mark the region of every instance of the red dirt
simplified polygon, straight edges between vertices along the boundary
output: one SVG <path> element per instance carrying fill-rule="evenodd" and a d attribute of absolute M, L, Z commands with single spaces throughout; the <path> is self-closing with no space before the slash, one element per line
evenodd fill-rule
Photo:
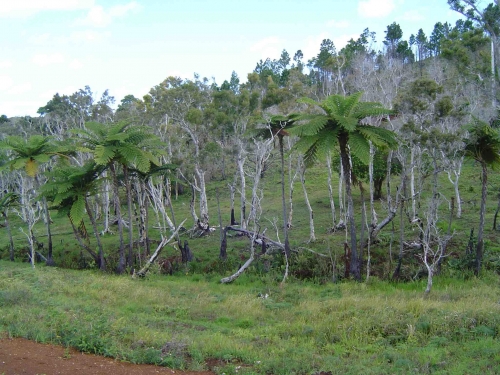
<path fill-rule="evenodd" d="M 33 375 L 39 374 L 62 375 L 107 375 L 111 374 L 132 375 L 170 374 L 185 375 L 211 375 L 215 373 L 207 371 L 194 372 L 175 370 L 152 365 L 139 365 L 118 361 L 111 358 L 81 353 L 76 350 L 48 344 L 42 344 L 24 339 L 17 338 L 13 339 L 0 339 L 0 375 L 18 375 L 22 374 Z"/>

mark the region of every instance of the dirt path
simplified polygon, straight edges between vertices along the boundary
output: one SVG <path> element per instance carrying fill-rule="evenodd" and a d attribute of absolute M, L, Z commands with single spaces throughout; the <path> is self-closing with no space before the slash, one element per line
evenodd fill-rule
<path fill-rule="evenodd" d="M 63 347 L 38 343 L 24 339 L 18 338 L 14 339 L 0 339 L 0 375 L 16 375 L 21 374 L 34 375 L 38 374 L 57 375 L 110 375 L 114 374 L 129 375 L 173 374 L 184 375 L 213 375 L 214 373 L 206 371 L 202 372 L 192 372 L 176 370 L 150 365 L 138 365 L 117 361 L 110 358 L 81 353 L 75 350 L 69 350 Z"/>

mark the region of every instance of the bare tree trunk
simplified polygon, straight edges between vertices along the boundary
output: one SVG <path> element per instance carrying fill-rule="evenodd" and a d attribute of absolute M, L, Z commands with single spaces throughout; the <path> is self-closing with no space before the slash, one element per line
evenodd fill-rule
<path fill-rule="evenodd" d="M 144 266 L 139 272 L 133 274 L 136 276 L 140 277 L 144 277 L 151 266 L 153 264 L 160 254 L 161 250 L 176 237 L 180 228 L 182 228 L 183 224 L 185 223 L 186 219 L 182 221 L 182 222 L 176 230 L 172 234 L 168 239 L 166 237 L 162 240 L 153 254 Z"/>
<path fill-rule="evenodd" d="M 290 255 L 290 248 L 288 234 L 288 228 L 286 207 L 285 194 L 285 171 L 284 154 L 283 135 L 278 134 L 279 147 L 280 151 L 281 171 L 281 192 L 282 204 L 283 224 L 284 238 L 285 252 L 287 260 L 287 266 L 288 264 L 288 258 Z"/>
<path fill-rule="evenodd" d="M 372 143 L 370 141 L 370 147 L 369 170 L 369 188 L 370 200 L 371 222 L 371 226 L 374 227 L 377 225 L 377 214 L 375 210 L 374 201 L 374 161 L 375 149 Z"/>
<path fill-rule="evenodd" d="M 129 243 L 128 248 L 127 265 L 131 268 L 133 265 L 133 243 L 134 245 L 133 237 L 133 233 L 134 219 L 132 209 L 133 204 L 132 199 L 131 185 L 129 171 L 127 166 L 123 164 L 122 168 L 123 168 L 126 191 L 128 208 L 129 226 Z"/>
<path fill-rule="evenodd" d="M 236 225 L 234 208 L 235 206 L 235 195 L 236 187 L 235 189 L 236 183 L 234 180 L 232 184 L 228 184 L 228 186 L 230 190 L 230 225 Z"/>
<path fill-rule="evenodd" d="M 206 191 L 205 176 L 205 172 L 197 165 L 195 165 L 195 172 L 198 180 L 194 180 L 199 182 L 199 186 L 196 187 L 200 195 L 200 211 L 201 229 L 208 230 L 209 226 L 209 220 L 208 205 Z"/>
<path fill-rule="evenodd" d="M 109 183 L 107 179 L 107 171 L 105 171 L 103 176 L 104 186 L 103 202 L 104 218 L 104 226 L 103 233 L 111 233 L 109 219 L 110 213 L 110 209 L 109 188 Z"/>
<path fill-rule="evenodd" d="M 246 178 L 244 170 L 244 165 L 246 158 L 243 154 L 242 144 L 240 147 L 237 159 L 237 165 L 240 177 L 240 224 L 243 229 L 247 228 L 246 217 Z"/>
<path fill-rule="evenodd" d="M 354 215 L 354 206 L 352 194 L 352 178 L 351 163 L 348 149 L 347 140 L 339 136 L 339 141 L 341 161 L 344 172 L 344 176 L 346 188 L 347 204 L 347 209 L 348 227 L 350 238 L 351 261 L 350 268 L 351 273 L 357 281 L 361 281 L 361 276 L 360 261 L 357 246 L 356 225 Z"/>
<path fill-rule="evenodd" d="M 412 213 L 414 219 L 417 216 L 416 209 L 416 201 L 415 196 L 416 198 L 415 189 L 415 149 L 416 145 L 411 148 L 410 163 L 410 170 L 411 172 L 410 177 L 410 193 L 412 205 Z"/>
<path fill-rule="evenodd" d="M 345 177 L 344 168 L 342 162 L 340 164 L 340 174 L 338 187 L 339 195 L 339 221 L 337 224 L 336 228 L 341 229 L 342 229 L 346 227 L 346 223 L 347 217 L 346 219 L 345 200 L 345 190 L 343 185 L 345 181 Z"/>
<path fill-rule="evenodd" d="M 295 172 L 292 177 L 292 155 L 290 155 L 289 158 L 289 204 L 288 223 L 287 221 L 288 228 L 292 228 L 293 212 L 293 196 L 295 180 L 297 176 L 297 171 L 295 168 Z"/>
<path fill-rule="evenodd" d="M 126 264 L 123 235 L 123 220 L 121 212 L 121 206 L 119 196 L 118 180 L 114 163 L 111 162 L 110 169 L 112 176 L 113 184 L 114 206 L 116 213 L 118 226 L 119 238 L 119 259 L 116 271 L 119 275 L 125 271 Z"/>
<path fill-rule="evenodd" d="M 328 150 L 327 159 L 328 178 L 327 183 L 328 187 L 330 204 L 332 217 L 332 230 L 335 230 L 336 224 L 336 215 L 335 204 L 333 195 L 332 182 L 332 173 L 331 156 L 331 152 L 329 151 Z"/>
<path fill-rule="evenodd" d="M 395 270 L 392 277 L 395 280 L 399 279 L 400 277 L 402 263 L 404 247 L 404 204 L 405 200 L 403 196 L 406 190 L 406 174 L 404 170 L 403 172 L 401 190 L 400 195 L 401 193 L 400 210 L 400 238 L 398 258 L 398 262 Z"/>
<path fill-rule="evenodd" d="M 306 168 L 304 164 L 303 160 L 301 156 L 299 156 L 298 162 L 299 164 L 298 169 L 299 167 L 300 175 L 300 181 L 303 189 L 305 202 L 308 209 L 309 214 L 309 218 L 310 234 L 309 242 L 313 242 L 316 241 L 314 223 L 314 216 L 313 211 L 308 198 L 307 190 L 305 186 L 305 172 Z"/>

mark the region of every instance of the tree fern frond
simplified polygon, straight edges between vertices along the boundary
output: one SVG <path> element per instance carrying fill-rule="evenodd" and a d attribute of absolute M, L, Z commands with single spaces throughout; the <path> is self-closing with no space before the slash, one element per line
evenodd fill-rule
<path fill-rule="evenodd" d="M 395 133 L 387 129 L 382 128 L 369 125 L 359 125 L 357 129 L 365 138 L 369 140 L 378 148 L 393 148 L 397 146 L 397 141 Z"/>
<path fill-rule="evenodd" d="M 113 158 L 114 158 L 116 153 L 116 149 L 111 147 L 106 147 L 102 145 L 97 145 L 94 151 L 94 158 L 97 164 L 105 165 L 106 164 L 110 163 Z"/>
<path fill-rule="evenodd" d="M 131 124 L 127 121 L 122 121 L 112 124 L 108 131 L 108 135 L 113 135 L 124 132 L 126 127 L 130 125 Z"/>
<path fill-rule="evenodd" d="M 315 134 L 321 130 L 326 125 L 328 121 L 328 117 L 324 115 L 310 115 L 303 117 L 298 125 L 290 129 L 289 133 L 300 137 L 307 136 L 311 136 Z"/>
<path fill-rule="evenodd" d="M 360 133 L 356 132 L 349 135 L 349 141 L 350 153 L 358 158 L 365 165 L 369 163 L 370 149 L 368 140 Z"/>
<path fill-rule="evenodd" d="M 372 116 L 376 116 L 389 115 L 394 113 L 394 111 L 390 109 L 383 107 L 381 103 L 371 102 L 360 102 L 355 108 L 351 116 L 361 119 Z"/>
<path fill-rule="evenodd" d="M 84 197 L 80 195 L 74 201 L 72 207 L 71 205 L 70 214 L 71 220 L 75 223 L 80 223 L 83 219 L 86 211 L 85 210 L 85 199 Z"/>
<path fill-rule="evenodd" d="M 100 123 L 92 121 L 90 122 L 86 122 L 85 124 L 85 128 L 83 129 L 77 129 L 76 132 L 87 133 L 88 137 L 91 138 L 103 138 L 108 132 L 109 127 L 107 125 Z"/>
<path fill-rule="evenodd" d="M 304 97 L 300 98 L 296 101 L 299 103 L 307 104 L 313 106 L 318 106 L 318 103 L 312 99 L 307 97 Z"/>

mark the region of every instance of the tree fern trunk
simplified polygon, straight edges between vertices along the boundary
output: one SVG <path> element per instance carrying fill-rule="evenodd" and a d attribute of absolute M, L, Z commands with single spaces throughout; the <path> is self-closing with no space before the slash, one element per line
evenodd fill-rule
<path fill-rule="evenodd" d="M 106 271 L 106 266 L 105 262 L 103 249 L 96 221 L 91 208 L 86 197 L 85 196 L 84 200 L 87 213 L 92 225 L 98 248 L 99 253 L 98 254 L 98 259 L 99 269 L 102 271 Z"/>
<path fill-rule="evenodd" d="M 476 257 L 476 263 L 475 276 L 479 275 L 482 267 L 483 254 L 484 250 L 484 242 L 483 237 L 485 221 L 485 216 L 487 193 L 487 166 L 484 162 L 481 163 L 482 169 L 482 193 L 481 197 L 480 218 L 477 238 Z"/>
<path fill-rule="evenodd" d="M 118 181 L 116 173 L 116 169 L 114 163 L 110 163 L 110 170 L 112 175 L 113 185 L 114 203 L 117 219 L 118 228 L 119 236 L 119 258 L 117 267 L 116 271 L 119 275 L 125 271 L 126 264 L 124 248 L 123 233 L 123 224 L 121 210 L 119 195 L 119 190 Z"/>
<path fill-rule="evenodd" d="M 350 162 L 350 157 L 347 142 L 347 135 L 345 136 L 339 135 L 339 142 L 341 159 L 344 175 L 345 184 L 347 200 L 347 209 L 348 223 L 350 238 L 351 259 L 350 268 L 351 273 L 357 281 L 361 281 L 361 275 L 360 262 L 358 257 L 357 244 L 356 227 L 354 215 L 354 206 L 352 194 L 352 172 Z"/>

